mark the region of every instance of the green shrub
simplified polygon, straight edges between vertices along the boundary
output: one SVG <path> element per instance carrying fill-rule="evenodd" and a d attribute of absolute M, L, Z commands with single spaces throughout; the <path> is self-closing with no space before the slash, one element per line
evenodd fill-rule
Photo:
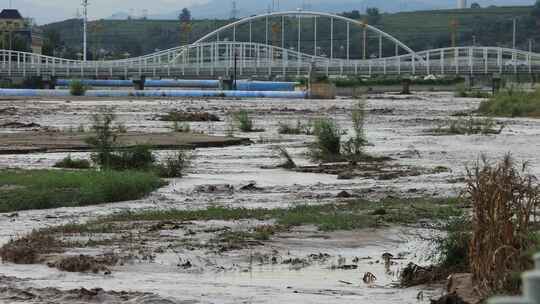
<path fill-rule="evenodd" d="M 111 159 L 117 137 L 117 134 L 113 127 L 113 122 L 116 116 L 105 109 L 100 113 L 92 116 L 93 123 L 91 127 L 95 134 L 95 135 L 86 139 L 86 142 L 93 147 L 96 151 L 91 157 L 93 161 L 103 169 L 108 169 L 110 166 Z"/>
<path fill-rule="evenodd" d="M 343 154 L 350 160 L 356 160 L 360 157 L 364 155 L 364 149 L 368 142 L 366 138 L 365 131 L 365 102 L 358 102 L 356 106 L 353 109 L 351 118 L 354 135 L 347 141 L 343 145 Z"/>
<path fill-rule="evenodd" d="M 253 130 L 253 122 L 251 118 L 249 116 L 248 112 L 244 110 L 243 110 L 236 113 L 235 114 L 235 119 L 238 124 L 240 130 L 244 132 L 252 132 Z"/>
<path fill-rule="evenodd" d="M 84 96 L 86 92 L 87 88 L 86 87 L 81 81 L 75 80 L 70 83 L 70 94 L 73 96 Z"/>
<path fill-rule="evenodd" d="M 471 116 L 467 119 L 462 118 L 455 120 L 449 121 L 447 126 L 440 126 L 434 129 L 428 131 L 440 135 L 465 135 L 480 134 L 484 135 L 495 134 L 500 134 L 506 126 L 503 124 L 499 126 L 497 124 L 493 119 L 489 118 L 479 119 Z"/>
<path fill-rule="evenodd" d="M 60 161 L 56 162 L 54 166 L 55 168 L 76 169 L 87 169 L 91 168 L 91 164 L 88 160 L 82 159 L 73 159 L 72 160 L 71 155 L 69 155 Z"/>
<path fill-rule="evenodd" d="M 155 166 L 157 172 L 160 177 L 167 178 L 176 178 L 183 177 L 187 168 L 189 167 L 191 163 L 190 158 L 184 151 L 180 150 L 175 153 L 166 156 L 162 163 Z"/>
<path fill-rule="evenodd" d="M 123 150 L 111 153 L 108 168 L 115 170 L 147 170 L 151 168 L 155 161 L 155 158 L 151 150 L 150 146 L 144 145 L 139 145 Z"/>
<path fill-rule="evenodd" d="M 255 129 L 253 120 L 250 118 L 248 112 L 244 110 L 242 110 L 234 114 L 234 119 L 238 125 L 239 130 L 243 132 L 262 132 L 265 130 L 263 129 Z"/>
<path fill-rule="evenodd" d="M 315 120 L 314 127 L 314 134 L 316 137 L 316 141 L 310 148 L 311 159 L 319 161 L 332 161 L 339 157 L 341 153 L 341 130 L 333 120 L 326 118 Z"/>
<path fill-rule="evenodd" d="M 501 116 L 506 117 L 540 117 L 540 89 L 532 92 L 527 92 L 523 90 L 516 90 L 510 87 L 510 89 L 499 92 L 486 101 L 482 102 L 479 107 L 478 112 L 485 115 Z"/>
<path fill-rule="evenodd" d="M 441 260 L 440 265 L 446 269 L 451 269 L 454 271 L 467 271 L 469 268 L 469 249 L 472 232 L 470 220 L 463 216 L 452 218 L 446 223 L 444 228 L 447 232 L 446 236 L 441 237 L 436 239 L 436 246 L 441 255 Z"/>

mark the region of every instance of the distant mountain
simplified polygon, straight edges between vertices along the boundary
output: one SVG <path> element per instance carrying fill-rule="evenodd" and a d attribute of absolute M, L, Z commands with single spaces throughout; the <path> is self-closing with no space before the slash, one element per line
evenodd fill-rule
<path fill-rule="evenodd" d="M 448 9 L 456 7 L 456 0 L 330 0 L 279 0 L 279 6 L 273 8 L 276 10 L 295 10 L 300 9 L 338 13 L 346 11 L 357 10 L 363 12 L 369 7 L 377 7 L 383 12 L 391 13 L 403 11 L 429 10 L 438 9 Z M 204 19 L 211 18 L 226 19 L 231 17 L 232 9 L 232 0 L 210 0 L 208 3 L 189 7 L 195 19 Z M 243 17 L 266 12 L 271 10 L 271 0 L 237 0 L 237 17 Z M 479 3 L 482 7 L 493 5 L 501 6 L 524 5 L 531 5 L 536 0 L 469 0 L 469 5 L 474 2 Z M 182 8 L 180 7 L 170 13 L 153 15 L 149 15 L 147 19 L 177 19 Z M 127 18 L 128 14 L 124 13 L 117 13 L 110 19 Z"/>

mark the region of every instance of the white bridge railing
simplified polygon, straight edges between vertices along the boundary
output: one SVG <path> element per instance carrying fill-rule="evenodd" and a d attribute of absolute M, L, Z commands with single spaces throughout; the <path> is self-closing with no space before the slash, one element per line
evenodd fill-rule
<path fill-rule="evenodd" d="M 11 77 L 44 76 L 82 78 L 86 77 L 105 78 L 126 78 L 144 75 L 150 77 L 217 76 L 231 75 L 235 70 L 238 75 L 250 76 L 305 75 L 314 69 L 329 76 L 350 75 L 458 75 L 502 73 L 500 74 L 536 73 L 540 72 L 540 54 L 510 49 L 494 47 L 464 47 L 436 49 L 390 57 L 363 60 L 328 58 L 300 53 L 298 51 L 257 43 L 235 42 L 206 42 L 171 49 L 148 55 L 129 59 L 102 61 L 89 61 L 71 60 L 29 53 L 6 50 L 0 50 L 0 77 Z"/>

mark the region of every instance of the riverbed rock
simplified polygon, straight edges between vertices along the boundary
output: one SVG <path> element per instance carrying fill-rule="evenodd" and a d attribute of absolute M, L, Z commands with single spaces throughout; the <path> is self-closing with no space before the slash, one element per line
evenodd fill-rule
<path fill-rule="evenodd" d="M 338 174 L 338 180 L 350 180 L 354 178 L 354 174 L 353 173 L 349 171 L 345 171 Z"/>
<path fill-rule="evenodd" d="M 483 299 L 475 290 L 473 282 L 473 275 L 469 273 L 457 273 L 449 276 L 447 288 L 449 294 L 455 294 L 465 302 L 463 303 L 472 304 L 477 304 L 482 303 Z"/>
<path fill-rule="evenodd" d="M 337 194 L 337 198 L 351 198 L 352 196 L 353 195 L 346 191 L 342 191 Z"/>

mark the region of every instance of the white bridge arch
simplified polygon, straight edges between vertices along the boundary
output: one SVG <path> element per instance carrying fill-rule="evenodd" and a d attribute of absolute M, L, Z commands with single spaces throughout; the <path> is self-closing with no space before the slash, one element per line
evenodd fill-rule
<path fill-rule="evenodd" d="M 100 61 L 89 61 L 71 60 L 35 54 L 8 50 L 0 50 L 0 77 L 14 77 L 43 76 L 75 78 L 127 78 L 144 76 L 158 78 L 211 77 L 229 76 L 235 72 L 242 77 L 266 78 L 278 76 L 304 76 L 314 70 L 329 75 L 403 75 L 454 74 L 458 75 L 500 73 L 540 73 L 540 55 L 519 50 L 495 47 L 466 47 L 446 48 L 416 52 L 393 36 L 370 25 L 338 15 L 307 11 L 294 11 L 270 13 L 241 19 L 205 35 L 192 44 L 173 48 L 138 57 L 118 60 Z M 318 51 L 317 23 L 320 18 L 329 18 L 330 33 L 329 48 L 326 55 Z M 334 52 L 334 25 L 338 22 L 344 22 L 346 30 L 346 50 L 339 55 Z M 361 28 L 362 48 L 362 57 L 358 59 L 351 55 L 351 25 Z M 311 47 L 312 53 L 307 52 L 302 46 L 302 18 L 313 18 Z M 285 18 L 297 18 L 295 34 L 297 39 L 295 47 L 285 44 Z M 368 32 L 378 37 L 378 55 L 367 56 L 366 41 Z M 265 32 L 263 41 L 255 41 L 252 26 L 258 21 L 262 21 Z M 275 45 L 277 39 L 270 39 L 270 24 L 277 19 L 280 37 L 277 41 L 282 45 Z M 388 41 L 395 46 L 395 53 L 391 56 L 383 56 L 383 40 Z M 243 41 L 238 34 L 243 26 L 248 28 L 243 31 L 249 33 Z M 230 39 L 225 39 L 226 31 L 232 31 Z M 275 29 L 272 34 L 277 35 Z"/>

